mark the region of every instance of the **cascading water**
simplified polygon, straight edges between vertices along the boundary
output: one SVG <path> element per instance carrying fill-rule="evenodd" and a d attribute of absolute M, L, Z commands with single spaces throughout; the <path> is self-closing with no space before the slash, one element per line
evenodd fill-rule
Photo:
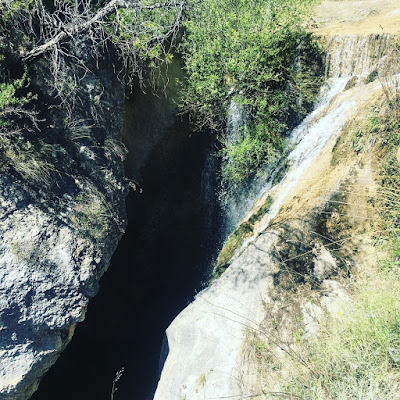
<path fill-rule="evenodd" d="M 269 221 L 275 216 L 285 196 L 295 184 L 302 174 L 312 163 L 332 135 L 339 131 L 347 119 L 346 110 L 353 106 L 355 101 L 363 100 L 356 94 L 335 108 L 331 108 L 331 103 L 335 97 L 349 87 L 350 82 L 354 85 L 367 83 L 373 73 L 388 73 L 392 63 L 390 41 L 391 35 L 346 35 L 329 37 L 326 48 L 326 79 L 313 112 L 307 116 L 299 126 L 293 130 L 286 142 L 286 149 L 294 148 L 287 157 L 291 166 L 281 186 L 280 194 L 275 196 L 275 201 L 271 208 Z M 251 209 L 257 199 L 270 190 L 273 184 L 273 178 L 278 171 L 271 166 L 250 183 L 239 187 L 225 189 L 222 198 L 227 221 L 226 225 L 228 234 L 232 231 Z M 234 129 L 241 125 L 237 124 L 228 124 L 228 132 L 235 136 Z M 231 107 L 229 119 L 239 120 L 238 116 L 230 115 L 237 112 L 236 108 Z"/>
<path fill-rule="evenodd" d="M 382 71 L 387 67 L 391 49 L 390 45 L 391 37 L 388 33 L 383 35 L 350 35 L 332 36 L 328 41 L 326 48 L 326 76 L 335 78 L 342 77 L 362 76 L 371 73 L 374 69 Z"/>
<path fill-rule="evenodd" d="M 326 66 L 326 82 L 322 88 L 320 97 L 315 109 L 291 134 L 288 142 L 296 146 L 288 157 L 291 167 L 280 186 L 269 214 L 269 220 L 275 217 L 286 196 L 296 183 L 301 179 L 301 175 L 308 169 L 331 137 L 341 131 L 348 120 L 347 111 L 352 109 L 357 104 L 363 101 L 365 93 L 365 84 L 369 83 L 367 78 L 373 71 L 388 72 L 391 61 L 389 55 L 390 35 L 347 35 L 345 36 L 335 36 L 329 39 L 327 47 Z M 335 102 L 335 97 L 346 90 L 352 81 L 359 82 L 360 88 L 349 96 Z M 376 85 L 369 90 L 378 90 L 381 85 Z"/>
<path fill-rule="evenodd" d="M 223 182 L 220 189 L 219 198 L 223 214 L 223 222 L 224 228 L 222 234 L 224 238 L 228 237 L 234 230 L 240 221 L 250 209 L 254 203 L 262 194 L 265 190 L 265 180 L 274 169 L 274 165 L 270 165 L 265 168 L 265 170 L 261 171 L 254 177 L 242 183 Z M 228 112 L 225 144 L 233 144 L 238 142 L 248 133 L 246 129 L 248 124 L 248 114 L 243 106 L 232 100 Z M 229 158 L 225 158 L 222 162 L 222 167 L 230 162 Z"/>
<path fill-rule="evenodd" d="M 243 213 L 255 199 L 250 199 L 247 197 L 248 189 L 248 184 L 243 184 L 239 185 L 228 182 L 222 184 L 219 195 L 220 202 L 224 213 L 224 236 L 227 237 L 233 230 L 244 214 Z M 248 116 L 244 107 L 232 99 L 228 111 L 226 135 L 225 140 L 226 144 L 234 144 L 238 142 L 247 134 L 246 130 L 248 122 Z M 226 156 L 222 161 L 222 168 L 231 162 Z M 253 192 L 255 185 L 253 180 L 253 182 Z"/>

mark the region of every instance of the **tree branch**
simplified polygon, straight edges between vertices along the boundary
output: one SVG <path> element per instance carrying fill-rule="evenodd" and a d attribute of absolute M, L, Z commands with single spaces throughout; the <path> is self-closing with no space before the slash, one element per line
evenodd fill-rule
<path fill-rule="evenodd" d="M 46 52 L 68 37 L 73 37 L 73 36 L 90 29 L 90 27 L 101 21 L 106 17 L 121 8 L 134 9 L 141 9 L 152 10 L 164 8 L 178 7 L 182 9 L 186 0 L 182 0 L 180 3 L 172 2 L 155 3 L 150 5 L 144 5 L 140 2 L 136 1 L 134 2 L 123 0 L 112 0 L 98 11 L 94 16 L 87 20 L 85 20 L 81 23 L 74 23 L 62 27 L 62 30 L 49 40 L 43 44 L 32 49 L 27 54 L 22 57 L 24 61 L 34 58 Z"/>

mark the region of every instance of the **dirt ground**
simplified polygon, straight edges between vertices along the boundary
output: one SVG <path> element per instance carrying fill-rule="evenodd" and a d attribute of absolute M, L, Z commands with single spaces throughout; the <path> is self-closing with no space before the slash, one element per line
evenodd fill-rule
<path fill-rule="evenodd" d="M 355 34 L 400 34 L 400 0 L 328 0 L 322 2 L 316 9 L 312 20 L 311 31 L 318 35 Z"/>

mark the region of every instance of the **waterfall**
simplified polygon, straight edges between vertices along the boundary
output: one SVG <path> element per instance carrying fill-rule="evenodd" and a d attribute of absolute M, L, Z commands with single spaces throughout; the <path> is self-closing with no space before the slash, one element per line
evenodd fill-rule
<path fill-rule="evenodd" d="M 244 106 L 232 99 L 229 108 L 228 113 L 227 126 L 227 130 L 228 134 L 226 139 L 228 143 L 237 143 L 242 139 L 245 134 L 246 129 L 248 121 L 248 116 L 244 107 Z"/>
<path fill-rule="evenodd" d="M 363 76 L 369 74 L 375 70 L 384 71 L 388 65 L 392 48 L 390 45 L 391 36 L 389 34 L 379 35 L 354 35 L 332 36 L 328 41 L 326 48 L 326 76 L 333 78 L 359 76 Z"/>
<path fill-rule="evenodd" d="M 225 239 L 235 228 L 241 219 L 246 213 L 257 198 L 261 193 L 256 188 L 263 188 L 263 180 L 256 177 L 251 181 L 238 184 L 229 182 L 222 182 L 220 190 L 219 197 L 223 212 L 224 227 L 222 235 Z M 246 130 L 248 122 L 248 116 L 244 106 L 232 99 L 228 110 L 226 136 L 225 140 L 226 144 L 234 144 L 240 141 L 246 134 Z M 230 162 L 229 158 L 227 157 L 222 160 L 222 167 Z"/>
<path fill-rule="evenodd" d="M 325 73 L 326 79 L 312 113 L 307 116 L 291 133 L 286 141 L 286 149 L 295 148 L 286 156 L 291 166 L 280 186 L 279 195 L 275 195 L 274 203 L 271 209 L 269 221 L 275 216 L 285 196 L 304 172 L 312 163 L 327 142 L 342 126 L 346 121 L 346 110 L 354 105 L 355 97 L 348 99 L 331 111 L 332 103 L 336 97 L 350 87 L 355 86 L 363 86 L 367 83 L 380 75 L 388 73 L 393 65 L 393 53 L 390 45 L 391 35 L 355 35 L 333 36 L 328 39 L 326 47 Z M 239 186 L 225 188 L 221 196 L 226 216 L 226 230 L 229 235 L 240 222 L 250 211 L 257 199 L 264 196 L 272 189 L 274 176 L 279 172 L 276 162 L 251 181 Z M 228 117 L 237 121 L 233 115 Z M 231 107 L 230 111 L 237 110 Z"/>
<path fill-rule="evenodd" d="M 223 214 L 223 229 L 222 233 L 223 239 L 226 239 L 234 230 L 241 220 L 251 208 L 255 201 L 262 195 L 266 188 L 264 183 L 268 177 L 273 178 L 275 169 L 279 161 L 277 158 L 276 160 L 266 167 L 255 176 L 241 183 L 223 182 L 220 187 L 219 198 Z M 228 111 L 226 135 L 226 143 L 231 144 L 236 143 L 242 139 L 247 134 L 246 130 L 249 118 L 244 106 L 232 100 Z M 226 164 L 231 161 L 227 158 L 221 161 Z"/>

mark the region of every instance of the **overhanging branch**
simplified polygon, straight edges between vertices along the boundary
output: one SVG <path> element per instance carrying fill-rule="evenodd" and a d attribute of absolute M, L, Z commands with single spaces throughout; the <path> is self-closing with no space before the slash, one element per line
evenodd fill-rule
<path fill-rule="evenodd" d="M 112 0 L 98 11 L 90 18 L 80 23 L 71 23 L 61 27 L 59 32 L 57 33 L 50 39 L 43 44 L 34 48 L 22 57 L 24 61 L 34 58 L 46 52 L 55 46 L 56 46 L 63 40 L 83 32 L 90 30 L 90 28 L 119 9 L 124 8 L 132 10 L 152 10 L 166 8 L 178 8 L 183 9 L 186 0 L 182 0 L 181 2 L 160 2 L 152 4 L 143 4 L 142 2 L 121 0 Z"/>

